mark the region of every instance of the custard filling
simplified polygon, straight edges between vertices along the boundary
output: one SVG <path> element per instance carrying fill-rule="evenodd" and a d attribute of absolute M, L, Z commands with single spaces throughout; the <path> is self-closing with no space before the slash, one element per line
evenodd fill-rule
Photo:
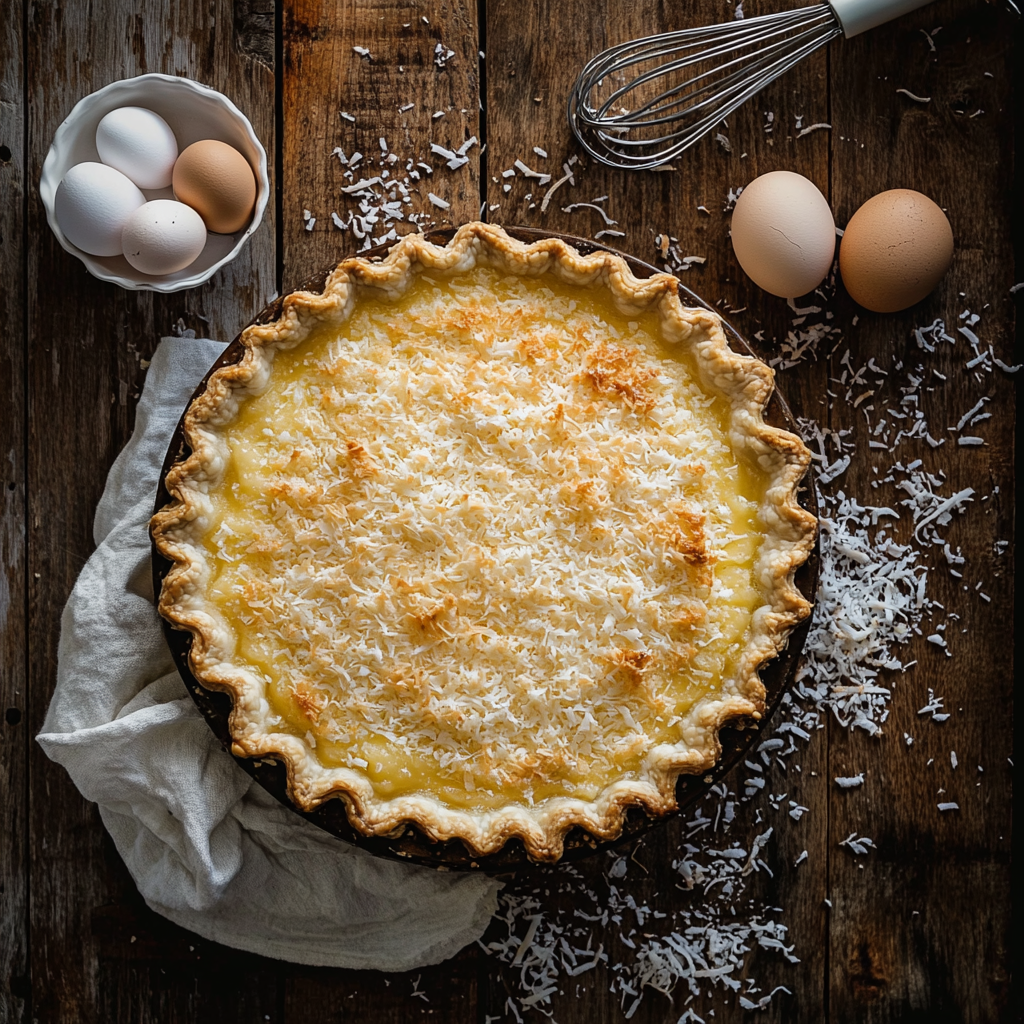
<path fill-rule="evenodd" d="M 496 808 L 563 795 L 593 801 L 609 783 L 638 776 L 653 747 L 685 740 L 683 719 L 698 702 L 731 691 L 755 610 L 765 602 L 752 573 L 765 530 L 759 515 L 769 475 L 729 444 L 729 402 L 707 393 L 690 358 L 661 338 L 658 313 L 624 316 L 604 290 L 571 288 L 551 278 L 512 277 L 480 266 L 456 278 L 421 274 L 398 300 L 362 294 L 344 323 L 320 326 L 297 347 L 277 352 L 268 388 L 242 401 L 236 420 L 224 430 L 230 457 L 200 538 L 211 574 L 210 597 L 235 639 L 234 657 L 263 680 L 277 731 L 305 737 L 323 766 L 359 769 L 382 799 L 426 791 L 451 808 Z"/>

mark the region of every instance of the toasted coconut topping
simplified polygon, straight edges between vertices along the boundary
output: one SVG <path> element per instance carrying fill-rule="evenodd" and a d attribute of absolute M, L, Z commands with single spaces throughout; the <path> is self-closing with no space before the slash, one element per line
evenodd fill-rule
<path fill-rule="evenodd" d="M 574 822 L 613 835 L 627 801 L 667 810 L 679 770 L 701 771 L 715 760 L 717 728 L 729 715 L 757 715 L 764 695 L 756 671 L 807 609 L 790 578 L 810 547 L 814 525 L 791 497 L 807 461 L 800 441 L 759 422 L 771 375 L 759 362 L 729 352 L 714 314 L 681 310 L 669 277 L 640 283 L 612 256 L 580 257 L 561 243 L 521 247 L 493 228 L 473 225 L 442 250 L 409 238 L 383 264 L 342 263 L 322 297 L 292 296 L 278 323 L 248 330 L 244 363 L 220 372 L 189 415 L 191 458 L 167 480 L 181 503 L 158 515 L 153 533 L 178 563 L 160 601 L 164 614 L 197 634 L 192 656 L 199 679 L 235 692 L 235 747 L 249 754 L 273 752 L 289 763 L 292 797 L 306 807 L 341 789 L 349 794 L 355 824 L 375 833 L 412 819 L 433 834 L 458 834 L 483 851 L 517 833 L 535 856 L 556 856 L 565 830 Z"/>

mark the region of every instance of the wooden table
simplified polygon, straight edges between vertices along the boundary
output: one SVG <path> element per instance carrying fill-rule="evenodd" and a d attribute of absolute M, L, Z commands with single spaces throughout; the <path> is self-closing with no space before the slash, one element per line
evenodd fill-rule
<path fill-rule="evenodd" d="M 780 811 L 766 871 L 752 876 L 745 896 L 780 911 L 799 963 L 759 950 L 747 962 L 763 993 L 784 984 L 757 1021 L 1009 1021 L 1011 725 L 1013 558 L 1013 523 L 1013 377 L 999 370 L 975 380 L 958 315 L 967 308 L 982 316 L 973 331 L 1012 364 L 1014 319 L 1012 226 L 1021 227 L 1013 168 L 1015 122 L 1011 62 L 1016 25 L 998 5 L 943 0 L 879 32 L 822 50 L 728 120 L 727 144 L 708 139 L 662 173 L 624 174 L 582 161 L 542 213 L 538 180 L 501 174 L 517 160 L 556 177 L 576 149 L 564 123 L 566 91 L 584 59 L 614 41 L 733 16 L 732 3 L 586 0 L 447 0 L 439 4 L 346 0 L 165 0 L 153 4 L 11 1 L 4 5 L 0 43 L 0 270 L 0 439 L 3 461 L 0 519 L 0 708 L 0 1022 L 509 1021 L 519 971 L 472 946 L 448 963 L 403 976 L 297 967 L 221 948 L 171 925 L 145 908 L 92 807 L 34 742 L 53 688 L 61 609 L 90 550 L 92 517 L 107 469 L 130 434 L 149 355 L 176 325 L 228 341 L 264 302 L 351 249 L 354 239 L 331 222 L 354 207 L 333 148 L 366 153 L 364 167 L 377 166 L 382 137 L 404 162 L 410 154 L 435 168 L 410 207 L 438 226 L 478 217 L 605 237 L 625 251 L 658 263 L 657 235 L 679 238 L 676 256 L 699 256 L 683 279 L 722 308 L 769 358 L 794 326 L 795 311 L 756 289 L 738 269 L 728 241 L 727 192 L 774 168 L 796 169 L 818 183 L 843 226 L 864 199 L 888 187 L 918 188 L 946 207 L 958 242 L 953 267 L 938 291 L 917 308 L 895 315 L 859 314 L 840 289 L 817 320 L 840 329 L 779 379 L 796 413 L 853 433 L 857 455 L 837 486 L 867 502 L 891 505 L 901 495 L 872 485 L 898 457 L 945 473 L 944 493 L 973 486 L 979 499 L 943 531 L 968 560 L 958 581 L 935 548 L 928 593 L 956 615 L 947 633 L 951 658 L 921 635 L 900 656 L 919 664 L 893 683 L 892 710 L 880 739 L 825 719 L 784 786 L 807 811 L 798 823 Z M 249 115 L 268 152 L 277 199 L 241 256 L 203 288 L 168 296 L 128 292 L 93 280 L 48 231 L 37 188 L 53 132 L 77 100 L 113 80 L 152 71 L 188 76 L 225 92 Z M 929 420 L 945 445 L 907 445 L 895 454 L 868 447 L 864 410 L 845 400 L 843 353 L 856 368 L 872 359 L 892 377 L 870 404 L 896 403 L 908 364 L 926 360 L 910 331 L 940 316 L 960 342 L 927 354 Z M 619 888 L 669 915 L 700 898 L 677 887 L 682 824 L 674 821 L 640 843 Z M 563 981 L 551 1004 L 558 1021 L 623 1020 L 610 970 Z M 676 1022 L 687 995 L 680 985 L 673 1001 L 648 990 L 632 1020 Z M 972 429 L 986 444 L 963 448 L 948 431 L 981 395 L 994 416 Z M 734 996 L 718 988 L 688 1004 L 704 1020 L 739 1020 Z M 467 166 L 449 172 L 429 143 L 453 148 L 475 134 Z M 564 877 L 542 901 L 550 914 L 571 912 L 575 882 Z M 918 714 L 930 686 L 952 716 L 941 728 Z M 861 857 L 838 844 L 854 831 L 876 845 Z M 751 819 L 730 837 L 746 847 L 764 826 Z M 843 791 L 831 779 L 864 771 L 866 785 Z M 581 869 L 588 884 L 601 882 L 610 860 Z M 608 931 L 612 962 L 632 956 Z M 746 0 L 747 17 L 780 5 Z M 606 214 L 573 205 L 603 196 Z M 959 802 L 959 812 L 938 813 L 943 799 Z M 431 205 L 428 190 L 450 203 L 450 210 Z"/>

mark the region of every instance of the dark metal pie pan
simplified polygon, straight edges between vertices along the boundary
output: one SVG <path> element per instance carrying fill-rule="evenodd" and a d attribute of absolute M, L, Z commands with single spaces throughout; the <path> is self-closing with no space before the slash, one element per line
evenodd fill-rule
<path fill-rule="evenodd" d="M 287 798 L 285 766 L 269 760 L 235 757 L 236 763 L 285 806 L 338 838 L 380 856 L 449 869 L 479 869 L 494 874 L 541 866 L 529 859 L 520 840 L 510 840 L 501 850 L 483 857 L 473 855 L 460 840 L 434 841 L 409 824 L 401 835 L 369 838 L 352 827 L 341 799 L 330 799 L 312 812 L 301 811 Z M 577 826 L 566 835 L 562 862 L 577 860 L 636 839 L 657 825 L 683 812 L 733 769 L 756 743 L 793 679 L 811 621 L 810 617 L 791 634 L 786 650 L 763 668 L 760 674 L 766 690 L 766 711 L 760 722 L 738 720 L 720 732 L 722 755 L 712 769 L 701 776 L 681 775 L 677 785 L 677 811 L 654 818 L 638 807 L 629 808 L 620 837 L 611 841 L 598 840 Z M 232 701 L 228 694 L 203 688 L 188 667 L 192 634 L 175 629 L 164 620 L 164 630 L 173 658 L 190 694 L 227 752 L 231 746 L 228 721 Z M 661 273 L 655 267 L 611 248 L 583 238 L 528 228 L 505 228 L 511 236 L 528 243 L 546 237 L 559 237 L 585 255 L 599 250 L 622 255 L 638 279 Z M 163 463 L 154 511 L 171 501 L 163 482 L 170 467 L 190 453 L 183 434 L 184 409 Z M 817 541 L 811 556 L 795 575 L 798 588 L 813 603 L 821 557 Z M 796 422 L 782 395 L 775 389 L 764 416 L 769 423 L 798 433 Z M 239 361 L 244 349 L 237 337 L 215 362 L 192 397 L 202 394 L 209 376 L 219 367 Z M 171 564 L 152 546 L 153 593 L 158 594 Z M 800 504 L 817 517 L 816 493 L 808 478 L 800 493 Z M 281 297 L 264 308 L 249 325 L 269 323 L 280 315 Z M 754 354 L 747 342 L 727 321 L 723 325 L 734 350 Z M 679 291 L 686 304 L 716 311 L 713 306 L 679 282 Z M 297 290 L 321 292 L 332 267 L 307 280 Z M 428 240 L 442 246 L 455 234 L 453 229 L 427 233 Z M 390 246 L 380 246 L 358 254 L 365 258 L 384 258 Z"/>

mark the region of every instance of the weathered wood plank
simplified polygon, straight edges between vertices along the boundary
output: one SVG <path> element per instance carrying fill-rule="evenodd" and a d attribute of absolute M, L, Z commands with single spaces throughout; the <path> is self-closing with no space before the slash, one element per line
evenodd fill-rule
<path fill-rule="evenodd" d="M 28 881 L 27 828 L 28 806 L 27 775 L 28 732 L 25 646 L 27 637 L 25 512 L 26 504 L 25 424 L 25 285 L 24 258 L 27 242 L 25 230 L 25 130 L 22 4 L 8 3 L 0 14 L 0 307 L 4 312 L 5 329 L 0 337 L 0 469 L 0 732 L 0 995 L 0 1023 L 28 1020 Z"/>
<path fill-rule="evenodd" d="M 29 502 L 30 617 L 28 727 L 37 733 L 52 689 L 61 608 L 92 546 L 91 518 L 108 467 L 130 433 L 135 401 L 144 377 L 141 362 L 180 316 L 201 332 L 228 339 L 274 293 L 275 249 L 273 209 L 238 259 L 201 289 L 169 296 L 126 292 L 90 278 L 76 259 L 62 250 L 48 229 L 35 185 L 53 133 L 78 99 L 113 80 L 149 71 L 186 75 L 223 90 L 247 113 L 271 154 L 274 142 L 273 72 L 250 55 L 258 34 L 250 23 L 236 27 L 232 3 L 163 2 L 140 9 L 121 0 L 102 0 L 87 6 L 28 5 L 27 56 L 30 136 L 27 176 L 30 183 L 28 230 L 34 241 L 28 252 Z M 102 971 L 90 921 L 97 908 L 135 898 L 133 884 L 104 836 L 96 811 L 82 800 L 63 771 L 34 749 L 31 756 L 32 972 L 33 1013 L 42 1021 L 101 1020 L 100 987 L 115 983 Z M 143 1007 L 151 978 L 126 968 L 117 973 L 120 998 Z M 139 1020 L 189 1020 L 189 1014 L 140 1013 Z"/>
<path fill-rule="evenodd" d="M 973 505 L 941 532 L 967 562 L 953 567 L 935 548 L 928 593 L 953 614 L 945 634 L 951 656 L 919 635 L 907 655 L 919 661 L 913 670 L 894 679 L 892 713 L 879 740 L 859 732 L 836 739 L 830 775 L 867 771 L 864 787 L 844 793 L 833 790 L 830 802 L 833 844 L 855 830 L 872 837 L 878 849 L 861 859 L 837 851 L 830 880 L 832 897 L 831 1017 L 836 1022 L 919 1020 L 1008 1021 L 1010 781 L 1013 617 L 1012 550 L 996 556 L 995 542 L 1012 540 L 1013 381 L 1000 371 L 967 370 L 973 352 L 957 329 L 966 308 L 981 315 L 973 330 L 1007 362 L 1013 361 L 1012 242 L 1004 201 L 1010 193 L 1013 120 L 1006 16 L 997 9 L 940 3 L 901 20 L 890 29 L 838 46 L 831 67 L 834 159 L 833 176 L 837 223 L 844 224 L 863 200 L 885 188 L 904 187 L 923 191 L 947 210 L 958 246 L 951 271 L 936 293 L 912 310 L 893 316 L 862 315 L 850 345 L 856 367 L 873 357 L 882 368 L 923 366 L 930 379 L 919 404 L 942 448 L 907 441 L 893 454 L 865 451 L 867 426 L 896 408 L 907 374 L 896 372 L 876 398 L 856 412 L 837 402 L 836 425 L 853 429 L 859 451 L 851 492 L 865 494 L 872 462 L 882 478 L 893 462 L 923 459 L 926 470 L 943 477 L 942 494 L 975 488 Z M 985 438 L 984 447 L 958 448 L 949 430 L 984 395 L 992 418 L 964 431 Z M 940 316 L 958 342 L 925 354 L 914 344 L 909 331 Z M 928 700 L 928 687 L 944 699 L 951 719 L 939 725 L 916 713 Z M 905 493 L 884 486 L 875 493 L 876 503 L 894 505 Z M 921 104 L 895 92 L 900 87 L 932 100 Z M 910 537 L 909 515 L 905 513 L 897 535 Z M 960 810 L 940 813 L 937 803 L 956 802 Z M 923 632 L 931 634 L 946 617 L 940 613 Z M 980 580 L 990 604 L 974 591 Z"/>
<path fill-rule="evenodd" d="M 457 1024 L 479 1021 L 477 964 L 479 959 L 477 948 L 471 946 L 444 963 L 398 974 L 369 971 L 347 971 L 296 967 L 289 970 L 284 993 L 284 1021 L 297 1022 L 317 1019 L 345 1021 L 372 1021 L 376 1024 L 401 1024 L 413 1020 L 450 1022 Z"/>
<path fill-rule="evenodd" d="M 501 175 L 519 159 L 532 168 L 561 178 L 564 164 L 579 151 L 566 126 L 565 100 L 576 75 L 588 58 L 611 44 L 660 31 L 720 20 L 733 12 L 709 1 L 686 6 L 658 4 L 524 3 L 499 0 L 487 6 L 487 198 L 489 219 L 507 224 L 528 224 L 590 237 L 607 230 L 604 242 L 655 264 L 678 270 L 683 283 L 715 303 L 768 359 L 777 352 L 771 340 L 785 337 L 795 315 L 784 302 L 765 295 L 747 280 L 734 259 L 729 238 L 728 193 L 768 170 L 790 168 L 809 176 L 828 196 L 828 136 L 823 132 L 796 139 L 797 116 L 804 125 L 828 120 L 825 54 L 820 54 L 733 115 L 722 131 L 730 147 L 709 138 L 673 162 L 675 171 L 631 173 L 607 169 L 582 157 L 572 166 L 575 182 L 563 184 L 542 210 L 545 188 L 519 173 L 507 179 Z M 767 821 L 742 813 L 727 839 L 749 849 L 754 837 L 773 825 L 776 839 L 765 854 L 775 879 L 763 872 L 752 879 L 744 895 L 766 907 L 778 906 L 801 963 L 793 966 L 773 954 L 755 954 L 749 966 L 762 995 L 783 984 L 795 995 L 776 995 L 764 1019 L 820 1021 L 825 1014 L 827 843 L 826 736 L 823 730 L 792 762 L 787 774 L 773 768 L 769 786 L 810 809 L 798 824 L 788 817 L 788 801 Z M 641 841 L 622 887 L 640 903 L 667 914 L 701 908 L 700 889 L 683 894 L 671 862 L 680 857 L 687 831 L 682 822 L 672 822 Z M 553 1002 L 556 1019 L 568 1021 L 615 1020 L 622 1018 L 620 998 L 608 992 L 614 974 L 600 968 L 575 981 L 565 980 Z M 779 383 L 797 415 L 822 418 L 826 365 L 812 360 L 779 375 Z M 601 892 L 608 861 L 580 865 L 581 881 L 551 885 L 543 903 L 549 912 L 570 919 L 579 885 Z M 688 994 L 680 984 L 673 1004 L 650 989 L 631 1020 L 651 1022 L 678 1018 Z M 517 970 L 505 967 L 482 994 L 482 1013 L 506 1016 L 505 1000 L 517 991 Z M 686 1004 L 705 1020 L 713 1010 L 719 1020 L 737 1014 L 736 997 L 718 990 Z M 636 963 L 637 953 L 612 938 L 619 929 L 611 924 L 602 938 L 613 963 Z M 661 255 L 655 239 L 663 233 L 673 238 L 667 259 Z M 657 935 L 667 930 L 663 922 L 649 921 L 642 931 Z M 742 767 L 727 780 L 735 790 L 749 773 Z M 772 9 L 773 4 L 746 4 L 747 16 Z M 511 885 L 518 893 L 532 892 L 533 882 L 525 879 Z M 682 271 L 686 255 L 705 259 Z M 809 858 L 796 869 L 791 866 L 805 849 Z M 540 1012 L 523 1011 L 528 1020 L 542 1020 Z"/>
<path fill-rule="evenodd" d="M 479 210 L 479 143 L 467 151 L 469 163 L 453 171 L 431 149 L 431 142 L 453 151 L 479 134 L 477 4 L 456 0 L 439 5 L 395 0 L 383 4 L 359 0 L 338 4 L 321 0 L 302 0 L 286 7 L 284 20 L 282 177 L 283 187 L 282 228 L 285 287 L 295 287 L 312 274 L 385 236 L 393 223 L 399 234 L 411 230 L 410 213 L 420 217 L 423 226 L 448 226 L 476 218 Z M 385 179 L 374 191 L 399 203 L 404 220 L 387 223 L 384 216 L 365 228 L 338 230 L 332 214 L 347 224 L 351 213 L 360 214 L 361 196 L 341 191 L 355 183 L 379 176 Z M 344 165 L 333 153 L 338 147 L 348 159 L 361 152 L 362 160 Z M 451 205 L 447 210 L 430 203 L 429 191 Z M 404 191 L 391 183 L 406 183 L 411 202 L 403 203 Z M 310 231 L 304 210 L 316 221 Z"/>
<path fill-rule="evenodd" d="M 95 1014 L 99 1021 L 186 1021 L 204 1024 L 276 1020 L 280 1001 L 280 962 L 259 958 L 203 939 L 150 912 L 136 892 L 124 899 L 99 909 L 92 916 L 92 935 L 97 949 L 99 1003 Z"/>

